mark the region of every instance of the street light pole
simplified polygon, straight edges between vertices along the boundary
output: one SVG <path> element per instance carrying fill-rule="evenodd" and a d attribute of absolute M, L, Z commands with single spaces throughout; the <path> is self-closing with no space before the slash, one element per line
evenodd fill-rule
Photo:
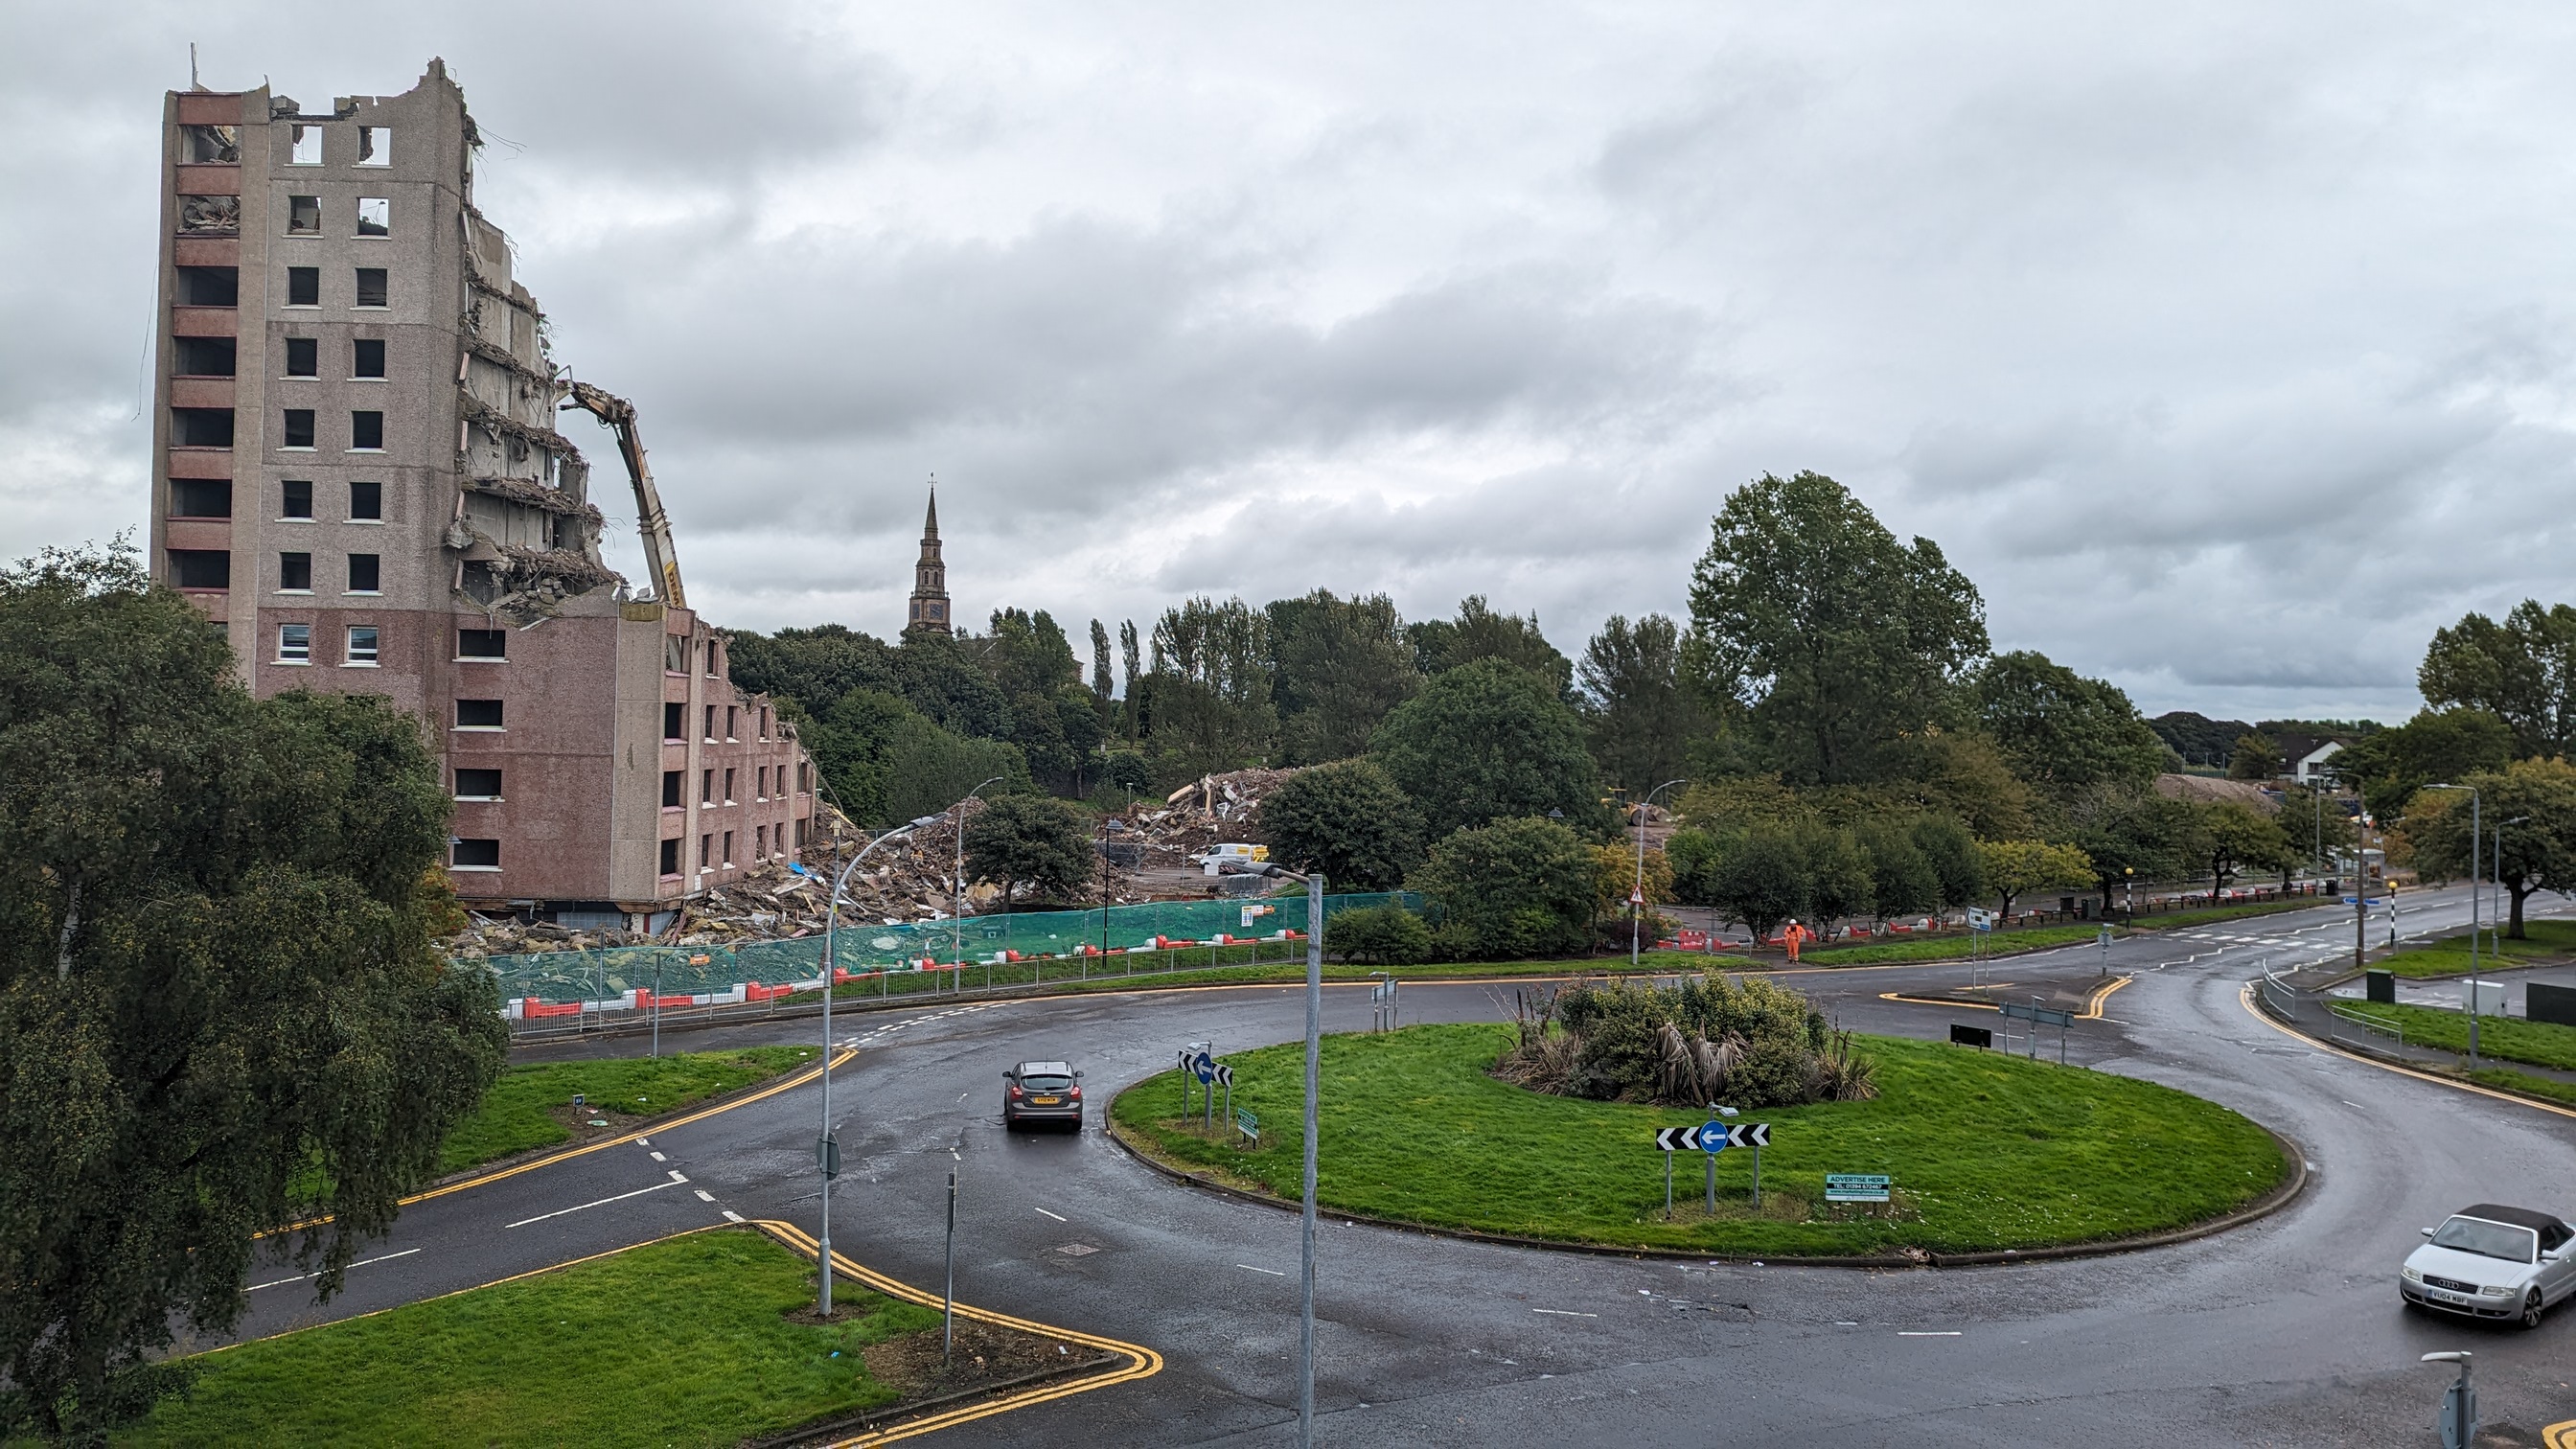
<path fill-rule="evenodd" d="M 1637 805 L 1637 821 L 1638 835 L 1635 884 L 1632 890 L 1632 946 L 1631 961 L 1632 971 L 1638 968 L 1640 955 L 1643 905 L 1642 894 L 1642 873 L 1646 836 L 1646 812 L 1656 794 L 1685 781 L 1678 778 L 1657 786 Z"/>
<path fill-rule="evenodd" d="M 2479 791 L 2474 787 L 2435 783 L 2425 788 L 2464 791 L 2472 795 L 2471 868 L 2471 970 L 2469 976 L 2469 1051 L 2471 1068 L 2475 1068 L 2479 1061 L 2479 1025 L 2480 849 L 2483 833 L 2480 812 L 2482 803 Z"/>
<path fill-rule="evenodd" d="M 834 882 L 827 907 L 827 925 L 823 951 L 822 1055 L 820 1069 L 821 1103 L 821 1131 L 817 1148 L 818 1171 L 821 1181 L 821 1228 L 818 1237 L 819 1313 L 829 1321 L 833 1275 L 830 1240 L 830 1187 L 837 1168 L 837 1145 L 833 1137 L 829 1085 L 832 1056 L 831 1007 L 835 985 L 837 908 L 843 899 L 847 881 L 861 862 L 880 845 L 938 820 L 938 816 L 924 816 L 874 838 L 843 867 Z"/>
<path fill-rule="evenodd" d="M 982 782 L 966 793 L 953 808 L 957 818 L 953 909 L 952 914 L 952 990 L 962 990 L 963 959 L 962 954 L 963 878 L 963 805 L 982 789 L 1005 777 L 992 777 Z M 990 987 L 990 971 L 988 966 L 986 986 Z"/>
<path fill-rule="evenodd" d="M 1313 1449 L 1316 1250 L 1320 1014 L 1325 878 L 1320 872 L 1303 874 L 1270 864 L 1263 875 L 1304 880 L 1307 887 L 1309 914 L 1308 931 L 1303 1138 L 1298 1416 L 1300 1449 Z"/>

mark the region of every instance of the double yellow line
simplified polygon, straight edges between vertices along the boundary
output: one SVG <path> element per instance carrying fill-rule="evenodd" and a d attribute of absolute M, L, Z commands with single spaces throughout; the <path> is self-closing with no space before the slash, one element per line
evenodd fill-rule
<path fill-rule="evenodd" d="M 954 1306 L 955 1315 L 974 1321 L 1063 1340 L 1122 1357 L 1128 1362 L 1108 1372 L 1034 1386 L 1018 1392 L 936 1413 L 836 1442 L 833 1449 L 886 1444 L 1073 1395 L 1150 1377 L 1163 1370 L 1163 1357 L 1149 1348 L 1009 1316 L 959 1303 Z M 833 1271 L 887 1296 L 934 1308 L 941 1306 L 941 1298 L 879 1274 L 836 1253 L 832 1254 Z M 819 1245 L 813 1237 L 791 1223 L 756 1219 L 752 1224 L 806 1257 L 819 1259 Z"/>
<path fill-rule="evenodd" d="M 1894 992 L 1879 993 L 1881 1000 L 1949 1007 L 1957 1009 L 2000 1010 L 1996 1004 L 1917 996 Z M 2119 976 L 2097 988 L 2087 998 L 2086 1009 L 2076 1014 L 2076 1020 L 2101 1020 L 2103 1004 L 2109 995 L 2132 983 L 2133 977 Z"/>

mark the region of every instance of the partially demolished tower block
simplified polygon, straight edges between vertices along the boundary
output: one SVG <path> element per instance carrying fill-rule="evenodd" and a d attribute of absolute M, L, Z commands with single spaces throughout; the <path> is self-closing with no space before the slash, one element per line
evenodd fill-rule
<path fill-rule="evenodd" d="M 813 807 L 811 762 L 766 698 L 732 688 L 721 638 L 681 603 L 676 573 L 636 590 L 602 562 L 587 463 L 554 424 L 573 387 L 550 360 L 543 313 L 512 277 L 509 243 L 473 206 L 476 130 L 457 87 L 437 62 L 402 96 L 343 98 L 319 116 L 270 91 L 169 93 L 165 121 L 152 536 L 155 575 L 186 593 L 227 633 L 247 684 L 262 697 L 295 688 L 379 694 L 422 717 L 456 799 L 450 873 L 471 906 L 532 908 L 575 924 L 639 926 L 691 896 L 804 846 Z"/>

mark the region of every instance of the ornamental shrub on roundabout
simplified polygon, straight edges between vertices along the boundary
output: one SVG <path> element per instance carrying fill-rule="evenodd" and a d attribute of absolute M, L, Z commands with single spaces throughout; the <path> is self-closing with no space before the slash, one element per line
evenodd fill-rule
<path fill-rule="evenodd" d="M 1853 1049 L 1849 1033 L 1832 1030 L 1800 993 L 1764 980 L 1712 977 L 1665 987 L 1615 981 L 1605 985 L 1578 982 L 1551 993 L 1521 993 L 1518 1002 L 1515 1043 L 1496 1067 L 1497 1075 L 1538 1092 L 1600 1100 L 1696 1107 L 1719 1103 L 1742 1108 L 1782 1107 L 1820 1101 L 1864 1101 L 1877 1096 L 1874 1062 Z"/>

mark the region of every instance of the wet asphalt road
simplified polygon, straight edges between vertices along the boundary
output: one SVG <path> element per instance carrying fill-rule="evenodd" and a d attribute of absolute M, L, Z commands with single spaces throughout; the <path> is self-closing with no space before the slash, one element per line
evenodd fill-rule
<path fill-rule="evenodd" d="M 1722 1267 L 1517 1250 L 1329 1221 L 1319 1238 L 1319 1440 L 1335 1444 L 1516 1443 L 1939 1445 L 2426 1445 L 2444 1373 L 2415 1361 L 2431 1349 L 2471 1348 L 2494 1443 L 2539 1443 L 2538 1429 L 2576 1416 L 2576 1311 L 2562 1310 L 2534 1334 L 2403 1314 L 2392 1278 L 2419 1229 L 2472 1200 L 2500 1200 L 2576 1213 L 2576 1118 L 2488 1100 L 2308 1047 L 2251 1014 L 2241 988 L 2258 971 L 2350 951 L 2350 916 L 2327 909 L 2130 939 L 2110 947 L 2108 966 L 2137 978 L 2072 1034 L 2070 1061 L 2173 1084 L 2239 1109 L 2298 1144 L 2313 1175 L 2300 1201 L 2255 1225 L 2187 1245 L 2084 1261 L 1942 1271 Z M 918 1285 L 938 1282 L 945 1175 L 960 1171 L 960 1299 L 1152 1347 L 1168 1362 L 1157 1377 L 970 1424 L 942 1436 L 958 1442 L 1037 1445 L 1293 1443 L 1297 1218 L 1167 1183 L 1099 1135 L 1005 1135 L 996 1116 L 1000 1068 L 1024 1057 L 1067 1057 L 1084 1067 L 1093 1101 L 1166 1066 L 1180 1042 L 1213 1038 L 1221 1052 L 1292 1039 L 1303 1030 L 1300 988 L 1267 986 L 900 1009 L 835 1017 L 835 1035 L 860 1053 L 834 1075 L 833 1111 L 845 1155 L 831 1225 L 837 1250 Z M 414 1300 L 738 1215 L 813 1223 L 818 1095 L 809 1084 L 599 1152 L 414 1204 L 327 1306 L 293 1282 L 254 1292 L 253 1334 Z M 1793 980 L 1848 1027 L 1925 1037 L 1996 1016 L 1881 999 L 1964 984 L 1970 966 L 1805 972 Z M 2080 994 L 2105 963 L 2094 946 L 1995 962 L 1988 973 L 2037 993 Z M 1508 986 L 1407 985 L 1408 1022 L 1505 1018 Z M 689 1032 L 680 1047 L 820 1039 L 808 1019 Z M 2408 897 L 2408 935 L 2459 930 L 2467 898 L 2458 892 Z M 1366 990 L 1333 986 L 1324 997 L 1327 1031 L 1367 1029 Z M 545 1049 L 545 1056 L 634 1051 L 621 1041 Z"/>

